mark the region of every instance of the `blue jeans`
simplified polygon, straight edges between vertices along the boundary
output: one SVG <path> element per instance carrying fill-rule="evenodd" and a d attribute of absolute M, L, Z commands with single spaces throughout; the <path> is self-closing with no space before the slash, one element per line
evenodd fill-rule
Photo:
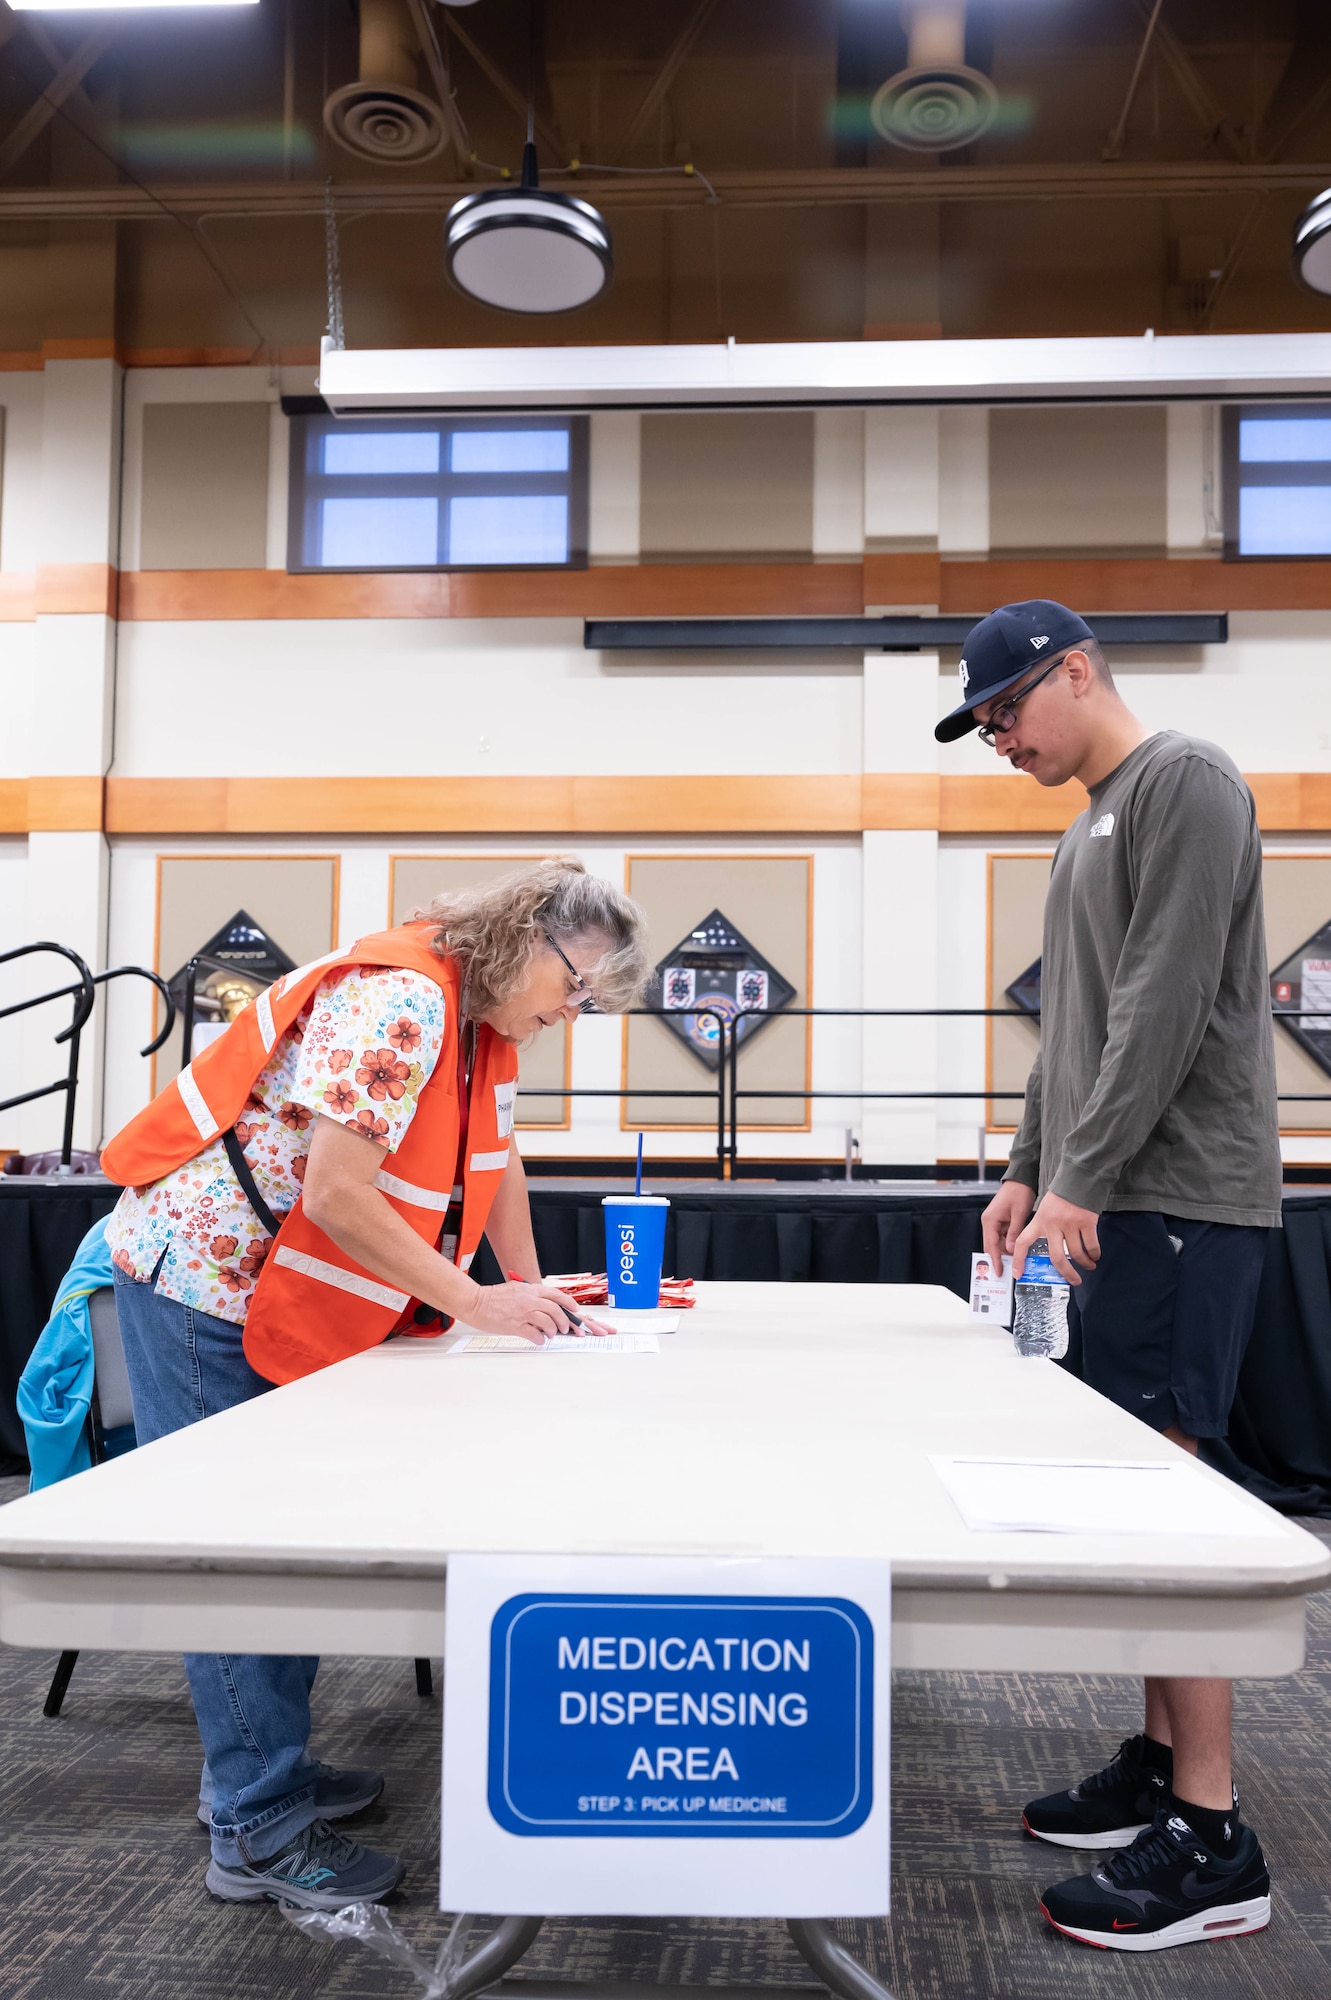
<path fill-rule="evenodd" d="M 270 1858 L 315 1819 L 314 1769 L 308 1755 L 311 1694 L 318 1658 L 196 1654 L 184 1658 L 206 1762 L 202 1793 L 211 1797 L 211 1852 L 220 1865 L 234 1867 Z M 159 1296 L 150 1284 L 134 1282 L 115 1272 L 118 1316 L 134 1408 L 136 1442 L 142 1445 L 267 1392 L 273 1386 L 252 1369 L 243 1355 L 241 1327 Z"/>

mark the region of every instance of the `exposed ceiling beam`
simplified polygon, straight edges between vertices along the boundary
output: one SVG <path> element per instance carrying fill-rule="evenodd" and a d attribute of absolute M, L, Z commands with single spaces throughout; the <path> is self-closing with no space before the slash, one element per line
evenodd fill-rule
<path fill-rule="evenodd" d="M 620 162 L 637 141 L 656 114 L 719 0 L 697 0 L 697 4 L 667 53 L 656 75 L 633 115 L 625 133 L 612 157 L 614 163 Z"/>
<path fill-rule="evenodd" d="M 112 39 L 110 34 L 104 32 L 90 37 L 79 45 L 63 63 L 37 99 L 23 114 L 7 137 L 0 144 L 0 178 L 8 173 L 23 156 L 65 103 L 78 92 L 83 79 L 108 48 Z"/>
<path fill-rule="evenodd" d="M 1200 122 L 1207 140 L 1235 161 L 1245 157 L 1245 149 L 1224 108 L 1215 97 L 1191 56 L 1164 20 L 1160 19 L 1155 31 L 1155 40 L 1168 63 L 1181 90 Z M 1137 11 L 1146 22 L 1151 16 L 1154 0 L 1136 0 Z"/>
<path fill-rule="evenodd" d="M 420 46 L 436 90 L 451 145 L 461 168 L 465 170 L 470 150 L 467 134 L 456 105 L 445 56 L 427 9 L 428 0 L 408 0 L 408 5 Z"/>
<path fill-rule="evenodd" d="M 1211 198 L 1237 193 L 1314 192 L 1331 183 L 1331 163 L 1257 163 L 1212 161 L 954 168 L 943 174 L 932 168 L 717 171 L 711 178 L 724 207 L 792 209 L 829 206 L 904 205 L 929 202 L 1112 200 Z M 290 182 L 178 184 L 148 191 L 130 183 L 78 188 L 0 187 L 0 220 L 99 218 L 161 220 L 164 203 L 175 216 L 208 218 L 324 215 L 324 182 Z M 549 175 L 551 185 L 574 188 L 606 210 L 712 209 L 709 194 L 693 177 Z M 336 183 L 334 195 L 338 215 L 381 213 L 439 213 L 477 182 Z"/>
<path fill-rule="evenodd" d="M 442 13 L 448 29 L 505 101 L 525 123 L 528 111 L 528 97 L 484 51 L 459 21 L 454 9 L 445 9 Z M 538 113 L 534 122 L 536 133 L 559 162 L 567 162 L 571 156 L 571 150 L 561 130 Z"/>
<path fill-rule="evenodd" d="M 1294 34 L 1285 68 L 1262 113 L 1263 140 L 1259 150 L 1263 157 L 1276 160 L 1288 154 L 1293 139 L 1324 109 L 1331 98 L 1331 13 L 1324 0 L 1296 0 Z"/>
<path fill-rule="evenodd" d="M 1164 0 L 1154 0 L 1120 114 L 1103 150 L 1102 157 L 1105 161 L 1115 161 L 1121 158 L 1131 111 L 1159 20 Z"/>

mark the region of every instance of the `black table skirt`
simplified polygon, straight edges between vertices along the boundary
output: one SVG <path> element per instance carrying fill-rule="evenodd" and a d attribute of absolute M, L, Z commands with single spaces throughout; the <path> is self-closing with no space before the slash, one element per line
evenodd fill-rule
<path fill-rule="evenodd" d="M 980 1247 L 979 1218 L 988 1196 L 979 1189 L 935 1184 L 719 1183 L 671 1184 L 664 1265 L 672 1275 L 731 1281 L 935 1283 L 966 1297 L 971 1253 Z M 1284 1511 L 1331 1515 L 1331 1194 L 1331 1190 L 1287 1194 L 1283 1230 L 1271 1233 L 1254 1328 L 1226 1441 L 1207 1447 L 1208 1460 Z M 113 1206 L 119 1190 L 93 1179 L 36 1181 L 0 1176 L 0 1475 L 27 1471 L 27 1459 L 14 1401 L 19 1377 L 83 1233 Z M 542 1267 L 554 1273 L 605 1268 L 602 1203 L 607 1183 L 534 1184 L 530 1198 Z M 499 1274 L 483 1248 L 476 1275 L 492 1282 Z"/>

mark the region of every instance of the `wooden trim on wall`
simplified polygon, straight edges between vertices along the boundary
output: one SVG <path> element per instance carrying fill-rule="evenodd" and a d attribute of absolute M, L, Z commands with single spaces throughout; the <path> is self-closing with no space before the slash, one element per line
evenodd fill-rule
<path fill-rule="evenodd" d="M 115 359 L 123 368 L 216 367 L 223 366 L 256 367 L 256 351 L 253 345 L 246 347 L 207 346 L 144 348 L 125 347 L 108 338 L 44 340 L 40 349 L 0 351 L 0 372 L 42 372 L 49 361 L 64 360 Z M 311 365 L 319 362 L 320 351 L 317 345 L 303 344 L 270 350 L 270 359 L 280 365 Z"/>
<path fill-rule="evenodd" d="M 1049 791 L 1014 776 L 939 776 L 927 773 L 824 774 L 322 777 L 228 778 L 143 778 L 66 775 L 0 779 L 0 834 L 102 830 L 111 835 L 486 834 L 499 836 L 604 834 L 855 835 L 867 830 L 936 830 L 944 834 L 1046 834 L 1063 832 L 1085 805 L 1085 794 L 1074 783 Z M 1331 772 L 1248 774 L 1263 833 L 1331 833 Z"/>
<path fill-rule="evenodd" d="M 43 565 L 36 570 L 33 595 L 35 615 L 95 613 L 112 618 L 117 616 L 120 573 L 110 564 Z"/>
<path fill-rule="evenodd" d="M 98 776 L 38 776 L 27 779 L 27 831 L 101 831 L 104 825 L 104 779 Z"/>
<path fill-rule="evenodd" d="M 579 570 L 532 570 L 288 575 L 284 570 L 126 571 L 121 584 L 121 617 L 126 621 L 265 619 L 599 617 L 690 615 L 860 615 L 864 576 L 861 564 L 754 564 L 610 565 Z"/>
<path fill-rule="evenodd" d="M 1331 561 L 1223 562 L 1218 558 L 1035 558 L 942 561 L 939 608 L 941 612 L 985 614 L 996 605 L 1041 596 L 1076 606 L 1085 613 L 1106 612 L 1298 610 L 1331 608 Z"/>
<path fill-rule="evenodd" d="M 28 831 L 28 780 L 24 778 L 0 778 L 0 835 L 25 835 Z"/>
<path fill-rule="evenodd" d="M 826 832 L 857 833 L 860 829 L 860 782 L 857 774 L 822 776 L 654 776 L 318 778 L 113 778 L 108 781 L 107 830 L 112 833 L 251 833 L 306 832 L 470 833 Z"/>
<path fill-rule="evenodd" d="M 941 613 L 981 616 L 997 603 L 1050 595 L 1090 612 L 1331 610 L 1331 561 L 1224 562 L 1203 558 L 1036 558 L 942 561 L 931 552 L 867 552 L 862 562 L 817 563 L 611 564 L 584 569 L 289 575 L 285 570 L 115 571 L 101 564 L 53 566 L 39 573 L 7 572 L 0 576 L 0 622 L 23 622 L 42 612 L 101 611 L 129 622 L 402 618 L 553 618 L 687 616 L 860 616 L 866 606 L 937 607 Z"/>

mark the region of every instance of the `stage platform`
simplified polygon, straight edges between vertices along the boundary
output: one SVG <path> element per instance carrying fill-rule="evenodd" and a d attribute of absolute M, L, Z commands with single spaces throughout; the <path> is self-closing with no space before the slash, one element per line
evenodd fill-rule
<path fill-rule="evenodd" d="M 651 1181 L 644 1186 L 669 1197 L 665 1259 L 670 1274 L 730 1282 L 935 1284 L 966 1296 L 971 1252 L 980 1247 L 979 1215 L 993 1190 L 969 1181 Z M 1331 1185 L 1285 1189 L 1283 1230 L 1271 1234 L 1255 1326 L 1226 1442 L 1207 1448 L 1207 1460 L 1286 1512 L 1331 1516 Z M 0 1475 L 24 1472 L 28 1464 L 14 1400 L 18 1379 L 82 1234 L 114 1205 L 119 1189 L 95 1177 L 0 1177 Z M 604 1269 L 601 1199 L 624 1184 L 612 1179 L 542 1179 L 532 1183 L 531 1200 L 538 1251 L 547 1272 Z"/>

